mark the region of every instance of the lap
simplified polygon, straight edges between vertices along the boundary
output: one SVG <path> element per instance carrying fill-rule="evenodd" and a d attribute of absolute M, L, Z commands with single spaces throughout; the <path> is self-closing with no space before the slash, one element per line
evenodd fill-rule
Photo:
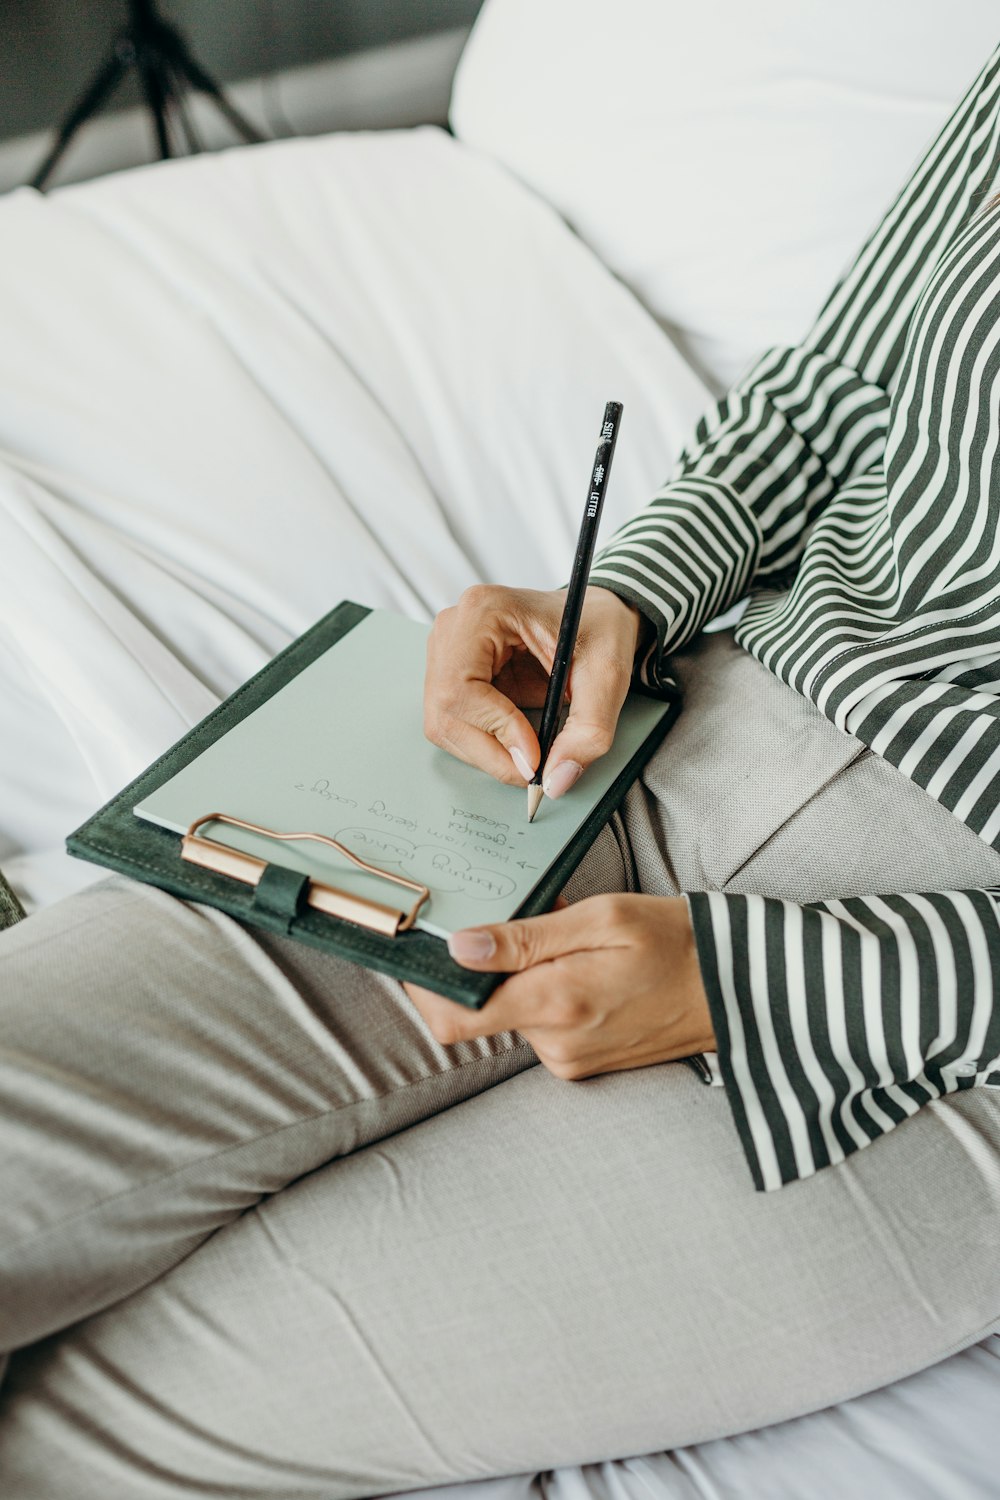
<path fill-rule="evenodd" d="M 228 1220 L 299 1175 L 536 1063 L 533 1051 L 515 1032 L 446 1046 L 436 1043 L 398 983 L 297 943 L 248 930 L 209 908 L 186 904 L 148 887 L 112 878 L 0 933 L 0 1006 L 5 1044 L 0 1055 L 0 1199 L 0 1350 L 16 1347 L 110 1304 L 161 1273 Z"/>
<path fill-rule="evenodd" d="M 101 1157 L 101 1119 L 89 1115 L 63 1180 L 81 1226 L 91 1203 L 140 1210 L 104 1224 L 104 1246 L 122 1263 L 153 1246 L 138 1287 L 227 1220 L 202 1247 L 116 1307 L 12 1359 L 0 1428 L 0 1483 L 16 1473 L 22 1500 L 63 1492 L 173 1500 L 236 1485 L 247 1496 L 349 1496 L 659 1449 L 758 1426 L 885 1384 L 978 1339 L 1000 1313 L 994 1246 L 1000 1207 L 1000 1098 L 985 1089 L 941 1099 L 847 1162 L 768 1196 L 754 1193 L 725 1099 L 677 1063 L 570 1084 L 550 1077 L 516 1035 L 460 1062 L 428 1038 L 395 985 L 352 969 L 306 972 L 317 956 L 217 930 L 214 916 L 170 902 L 185 915 L 168 953 L 188 952 L 183 1006 L 163 988 L 164 927 L 150 920 L 128 939 L 148 970 L 127 1008 L 70 978 L 75 938 L 62 915 L 66 993 L 42 1027 L 55 1101 L 90 1037 L 110 1044 L 97 1075 L 121 1082 L 126 1106 Z M 995 856 L 945 812 L 719 637 L 680 664 L 689 696 L 685 715 L 573 882 L 575 897 L 600 889 L 728 886 L 804 899 L 926 884 L 985 883 Z M 128 1177 L 137 1163 L 170 1192 L 145 1203 Z M 46 1168 L 57 1170 L 77 1125 L 67 1110 Z M 94 1252 L 84 1234 L 67 1264 L 92 1281 Z M 135 1076 L 127 1029 L 156 1044 Z M 29 922 L 8 937 L 31 969 Z M 89 1108 L 100 1090 L 87 1080 L 76 1092 Z M 28 1191 L 27 1234 L 43 1211 Z"/>
<path fill-rule="evenodd" d="M 655 1450 L 770 1423 L 886 1383 L 978 1339 L 998 1314 L 995 1259 L 1000 1111 L 982 1092 L 933 1104 L 872 1149 L 775 1195 L 753 1193 L 721 1092 L 703 1088 L 683 1065 L 670 1064 L 568 1085 L 537 1068 L 316 1172 L 259 1205 L 161 1279 L 117 1308 L 12 1359 L 0 1436 L 0 1486 L 17 1474 L 19 1500 L 38 1500 L 70 1490 L 82 1500 L 121 1493 L 131 1500 L 188 1500 L 221 1492 L 327 1500 Z"/>
<path fill-rule="evenodd" d="M 672 895 L 679 890 L 733 890 L 801 901 L 907 891 L 978 888 L 1000 884 L 1000 855 L 907 777 L 827 720 L 814 705 L 784 684 L 724 633 L 705 636 L 674 660 L 684 692 L 684 711 L 624 803 L 624 823 L 640 889 Z"/>

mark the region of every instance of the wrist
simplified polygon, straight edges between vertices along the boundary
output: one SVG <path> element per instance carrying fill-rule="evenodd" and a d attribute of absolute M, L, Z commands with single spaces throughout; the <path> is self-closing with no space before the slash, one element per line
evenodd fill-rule
<path fill-rule="evenodd" d="M 708 996 L 702 976 L 696 938 L 688 902 L 684 896 L 667 898 L 671 913 L 674 962 L 673 987 L 679 1009 L 685 1018 L 685 1030 L 689 1054 L 716 1050 L 717 1044 Z"/>
<path fill-rule="evenodd" d="M 601 596 L 601 603 L 614 617 L 622 622 L 622 628 L 631 644 L 631 653 L 633 661 L 641 650 L 645 650 L 655 633 L 655 628 L 639 608 L 613 590 L 600 583 L 596 583 L 588 587 L 589 593 Z"/>

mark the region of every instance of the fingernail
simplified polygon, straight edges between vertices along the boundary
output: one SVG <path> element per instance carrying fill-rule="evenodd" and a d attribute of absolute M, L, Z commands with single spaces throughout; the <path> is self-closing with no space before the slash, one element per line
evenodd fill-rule
<path fill-rule="evenodd" d="M 509 752 L 512 760 L 519 774 L 523 777 L 526 782 L 530 782 L 533 778 L 535 773 L 523 752 L 517 746 L 513 746 Z"/>
<path fill-rule="evenodd" d="M 552 799 L 560 797 L 572 787 L 582 774 L 583 768 L 580 764 L 571 760 L 559 763 L 552 772 L 545 776 L 543 780 L 543 790 L 546 796 Z"/>
<path fill-rule="evenodd" d="M 496 943 L 492 934 L 487 930 L 475 929 L 467 929 L 449 935 L 447 942 L 450 955 L 459 962 L 472 962 L 485 960 L 492 956 L 496 950 Z"/>

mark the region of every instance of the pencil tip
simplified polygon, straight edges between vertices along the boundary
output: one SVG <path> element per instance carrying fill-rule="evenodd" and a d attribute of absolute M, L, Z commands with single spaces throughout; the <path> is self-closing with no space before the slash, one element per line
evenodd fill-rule
<path fill-rule="evenodd" d="M 543 789 L 541 785 L 532 783 L 527 786 L 528 809 L 528 821 L 532 822 L 542 799 L 543 795 Z"/>

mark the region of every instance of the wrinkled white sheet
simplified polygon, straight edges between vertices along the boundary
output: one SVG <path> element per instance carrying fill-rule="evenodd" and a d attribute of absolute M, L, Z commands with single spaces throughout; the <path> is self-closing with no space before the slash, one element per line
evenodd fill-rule
<path fill-rule="evenodd" d="M 129 173 L 43 198 L 26 189 L 0 203 L 0 677 L 4 718 L 0 772 L 0 859 L 33 903 L 55 894 L 70 872 L 10 856 L 42 854 L 290 639 L 344 597 L 426 618 L 482 578 L 554 586 L 567 573 L 604 401 L 620 398 L 626 408 L 604 534 L 652 491 L 705 401 L 704 390 L 648 316 L 539 199 L 435 129 L 285 143 Z"/>
<path fill-rule="evenodd" d="M 482 578 L 548 587 L 566 576 L 599 418 L 609 397 L 626 404 L 604 534 L 644 499 L 663 476 L 707 397 L 655 323 L 537 198 L 438 130 L 291 142 L 143 170 L 41 198 L 26 189 L 0 202 L 0 859 L 31 905 L 43 903 L 96 872 L 61 855 L 63 836 L 297 633 L 344 596 L 426 618 Z M 805 1500 L 877 1493 L 886 1500 L 978 1500 L 994 1493 L 991 1419 L 1000 1395 L 996 1338 L 887 1390 L 778 1428 L 664 1455 L 452 1488 L 454 1500 L 520 1500 L 535 1489 L 551 1500 Z"/>

